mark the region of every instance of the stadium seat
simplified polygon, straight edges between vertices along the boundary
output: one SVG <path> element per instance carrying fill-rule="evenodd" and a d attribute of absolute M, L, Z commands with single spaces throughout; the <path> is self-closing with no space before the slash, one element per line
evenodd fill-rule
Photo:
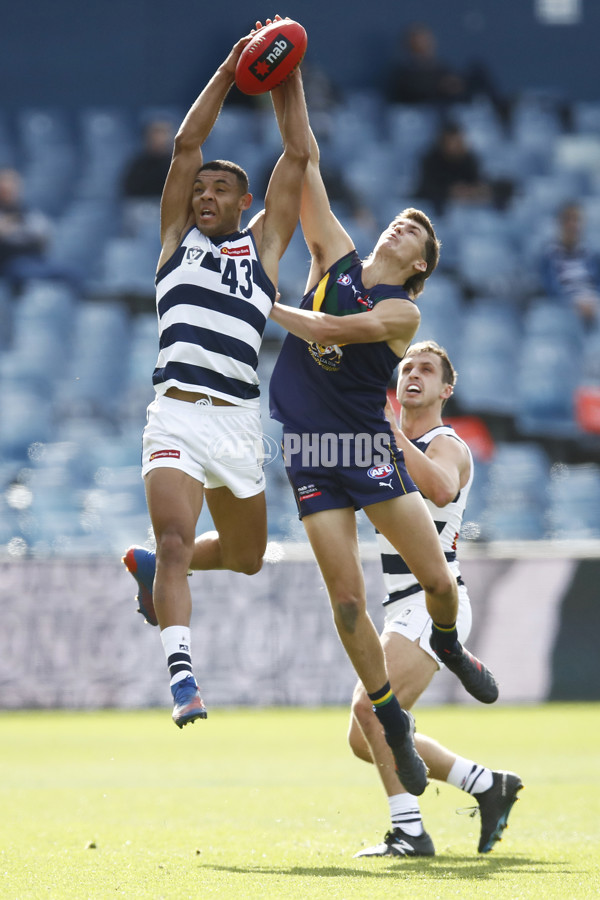
<path fill-rule="evenodd" d="M 154 297 L 154 282 L 160 247 L 140 238 L 114 237 L 105 242 L 99 288 L 111 296 L 134 295 L 144 297 Z"/>
<path fill-rule="evenodd" d="M 496 295 L 500 297 L 512 296 L 521 283 L 518 275 L 521 269 L 518 256 L 507 239 L 502 240 L 497 236 L 469 232 L 460 236 L 457 248 L 457 267 L 460 279 L 468 290 L 480 294 Z"/>
<path fill-rule="evenodd" d="M 521 348 L 521 356 L 517 376 L 516 402 L 518 427 L 524 434 L 553 437 L 576 437 L 579 431 L 574 418 L 574 393 L 580 379 L 581 361 L 562 338 L 540 337 L 536 335 L 525 339 Z"/>
<path fill-rule="evenodd" d="M 488 540 L 540 540 L 545 534 L 545 519 L 548 502 L 547 493 L 550 468 L 549 458 L 540 445 L 530 442 L 516 443 L 498 442 L 494 456 L 488 466 L 488 478 L 486 488 L 486 505 L 483 517 L 484 533 Z"/>
<path fill-rule="evenodd" d="M 600 539 L 600 466 L 592 464 L 577 464 L 567 465 L 561 464 L 553 467 L 549 485 L 549 505 L 548 516 L 551 536 L 555 539 Z"/>

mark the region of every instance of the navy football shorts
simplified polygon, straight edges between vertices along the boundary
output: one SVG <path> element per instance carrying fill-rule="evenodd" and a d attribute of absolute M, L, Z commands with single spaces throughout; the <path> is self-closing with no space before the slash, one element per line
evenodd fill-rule
<path fill-rule="evenodd" d="M 353 507 L 355 510 L 413 492 L 418 490 L 405 468 L 403 453 L 395 447 L 386 463 L 370 465 L 358 465 L 352 458 L 344 464 L 329 465 L 307 464 L 300 452 L 285 456 L 286 471 L 296 499 L 300 519 L 307 515 L 326 510 Z M 340 451 L 339 460 L 343 458 Z"/>

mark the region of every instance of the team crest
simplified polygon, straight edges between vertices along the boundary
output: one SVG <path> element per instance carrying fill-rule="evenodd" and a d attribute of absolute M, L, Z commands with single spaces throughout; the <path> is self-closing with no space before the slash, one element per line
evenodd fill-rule
<path fill-rule="evenodd" d="M 315 342 L 308 343 L 308 350 L 313 359 L 319 366 L 327 371 L 336 371 L 340 368 L 343 352 L 338 345 L 323 346 Z"/>

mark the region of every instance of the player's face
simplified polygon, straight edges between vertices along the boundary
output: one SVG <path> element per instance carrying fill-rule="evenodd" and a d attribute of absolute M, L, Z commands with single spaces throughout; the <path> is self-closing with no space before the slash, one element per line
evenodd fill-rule
<path fill-rule="evenodd" d="M 204 170 L 199 172 L 194 182 L 192 196 L 192 206 L 198 230 L 208 236 L 212 236 L 229 234 L 239 229 L 241 213 L 249 205 L 248 199 L 251 195 L 241 193 L 238 180 L 232 172 L 222 171 Z"/>
<path fill-rule="evenodd" d="M 427 233 L 424 227 L 412 219 L 405 217 L 397 217 L 380 236 L 377 246 L 385 247 L 404 265 L 421 265 L 426 269 L 426 263 L 424 258 Z"/>
<path fill-rule="evenodd" d="M 397 388 L 397 394 L 400 404 L 409 408 L 421 408 L 434 405 L 449 397 L 452 392 L 452 387 L 443 381 L 441 360 L 436 354 L 428 352 L 420 353 L 411 357 L 410 353 L 405 357 L 400 366 Z"/>

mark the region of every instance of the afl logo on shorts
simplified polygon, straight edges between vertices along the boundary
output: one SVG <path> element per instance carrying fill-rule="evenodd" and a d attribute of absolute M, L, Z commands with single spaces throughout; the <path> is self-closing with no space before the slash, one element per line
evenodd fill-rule
<path fill-rule="evenodd" d="M 368 470 L 367 474 L 370 478 L 375 479 L 381 479 L 393 473 L 394 467 L 390 464 L 384 464 L 386 465 L 373 466 Z"/>

